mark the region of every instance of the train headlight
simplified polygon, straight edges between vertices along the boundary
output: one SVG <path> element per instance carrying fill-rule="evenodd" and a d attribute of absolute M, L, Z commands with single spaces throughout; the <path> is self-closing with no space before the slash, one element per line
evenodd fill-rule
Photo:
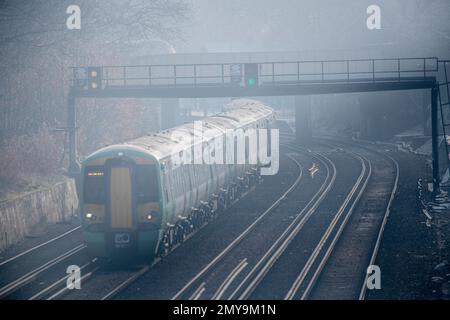
<path fill-rule="evenodd" d="M 91 220 L 95 220 L 95 217 L 93 213 L 86 213 L 85 217 L 87 218 L 85 219 Z"/>
<path fill-rule="evenodd" d="M 153 216 L 151 214 L 147 214 L 146 218 L 148 221 L 152 220 Z"/>

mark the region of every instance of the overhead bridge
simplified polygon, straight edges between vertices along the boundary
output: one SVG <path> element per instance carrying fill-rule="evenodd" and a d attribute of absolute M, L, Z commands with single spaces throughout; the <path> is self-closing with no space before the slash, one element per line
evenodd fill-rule
<path fill-rule="evenodd" d="M 299 95 L 396 90 L 431 88 L 436 85 L 436 74 L 438 70 L 438 58 L 403 58 L 401 59 L 370 59 L 314 61 L 289 61 L 250 63 L 200 64 L 152 65 L 123 66 L 81 67 L 74 68 L 73 88 L 76 96 L 83 97 L 154 97 L 179 98 L 264 96 Z M 96 76 L 92 78 L 92 71 Z"/>
<path fill-rule="evenodd" d="M 76 113 L 75 102 L 77 98 L 85 97 L 100 98 L 185 98 L 273 96 L 325 94 L 400 90 L 431 89 L 431 108 L 433 151 L 433 173 L 434 183 L 437 191 L 439 179 L 438 138 L 438 98 L 439 86 L 437 80 L 439 61 L 435 56 L 415 58 L 335 60 L 311 61 L 283 61 L 238 63 L 178 64 L 111 66 L 91 67 L 74 67 L 72 85 L 69 96 L 68 117 L 70 172 L 75 172 L 79 170 L 77 159 L 76 132 Z"/>

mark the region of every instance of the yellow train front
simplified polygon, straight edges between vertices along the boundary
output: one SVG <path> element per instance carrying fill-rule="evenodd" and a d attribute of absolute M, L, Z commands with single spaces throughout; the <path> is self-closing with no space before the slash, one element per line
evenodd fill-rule
<path fill-rule="evenodd" d="M 155 253 L 161 235 L 162 211 L 160 187 L 159 163 L 145 151 L 132 146 L 117 145 L 102 149 L 92 154 L 84 161 L 82 169 L 81 198 L 80 205 L 84 238 L 90 256 L 107 258 L 114 257 L 142 256 L 151 258 Z"/>
<path fill-rule="evenodd" d="M 201 135 L 197 132 L 195 123 L 189 123 L 155 134 L 147 135 L 125 143 L 106 147 L 90 155 L 83 161 L 80 200 L 81 220 L 84 238 L 90 256 L 107 258 L 124 257 L 143 257 L 151 261 L 157 256 L 166 254 L 193 232 L 212 220 L 218 213 L 235 201 L 258 181 L 260 163 L 220 164 L 213 163 L 208 155 L 206 151 L 217 139 L 222 140 L 225 147 L 226 132 L 244 132 L 249 129 L 269 129 L 273 119 L 273 110 L 257 101 L 249 100 L 238 100 L 231 103 L 227 112 L 203 119 Z M 196 150 L 203 152 L 204 162 L 192 164 L 177 164 L 176 158 L 197 154 Z M 224 148 L 224 158 L 234 159 L 234 147 Z M 244 148 L 243 153 L 249 159 L 249 148 Z"/>

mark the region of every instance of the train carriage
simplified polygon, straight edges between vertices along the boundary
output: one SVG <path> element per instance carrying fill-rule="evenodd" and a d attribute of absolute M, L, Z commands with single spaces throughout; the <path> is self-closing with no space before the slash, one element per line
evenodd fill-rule
<path fill-rule="evenodd" d="M 270 128 L 274 115 L 272 109 L 255 100 L 240 99 L 229 103 L 225 112 L 201 120 L 201 135 L 192 122 L 161 132 L 145 136 L 122 144 L 112 145 L 99 150 L 88 156 L 82 163 L 82 179 L 80 196 L 82 229 L 89 254 L 94 257 L 139 256 L 152 260 L 155 256 L 166 254 L 175 245 L 183 241 L 186 236 L 206 223 L 248 189 L 250 179 L 255 182 L 259 164 L 237 164 L 226 162 L 227 157 L 234 158 L 236 147 L 234 141 L 232 147 L 226 145 L 226 134 L 228 130 Z M 222 139 L 224 150 L 224 164 L 214 163 L 215 151 L 212 144 Z M 186 161 L 177 164 L 176 159 Z M 208 147 L 214 152 L 207 152 Z"/>

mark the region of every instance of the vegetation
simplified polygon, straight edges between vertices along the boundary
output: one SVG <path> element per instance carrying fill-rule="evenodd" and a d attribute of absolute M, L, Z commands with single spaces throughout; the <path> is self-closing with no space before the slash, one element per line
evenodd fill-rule
<path fill-rule="evenodd" d="M 0 0 L 0 92 L 0 198 L 2 188 L 13 189 L 15 185 L 22 185 L 27 178 L 35 174 L 46 176 L 57 174 L 66 163 L 64 152 L 66 137 L 64 132 L 52 130 L 66 127 L 67 94 L 69 89 L 71 73 L 70 67 L 77 65 L 129 64 L 137 43 L 141 49 L 147 47 L 150 55 L 154 39 L 181 41 L 180 24 L 190 16 L 190 7 L 184 0 L 81 0 L 77 2 L 81 10 L 81 30 L 69 30 L 66 25 L 67 14 L 65 9 L 74 2 L 65 0 Z M 103 145 L 128 139 L 157 128 L 158 112 L 148 106 L 156 105 L 153 101 L 125 100 L 115 102 L 100 100 L 81 100 L 77 105 L 79 112 L 79 141 L 82 154 L 93 150 Z"/>

